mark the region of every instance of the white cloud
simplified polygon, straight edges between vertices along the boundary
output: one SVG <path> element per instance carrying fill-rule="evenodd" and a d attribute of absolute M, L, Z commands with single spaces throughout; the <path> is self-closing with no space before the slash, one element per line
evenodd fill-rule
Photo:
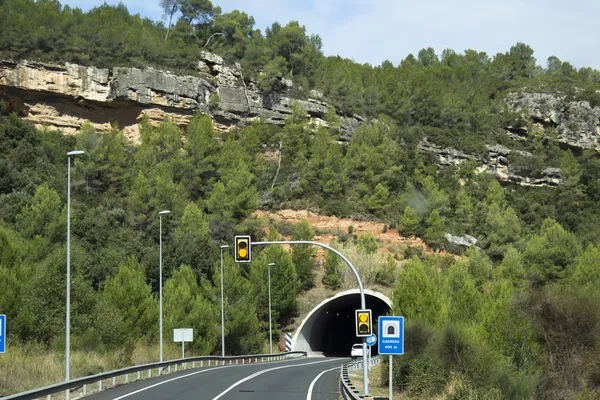
<path fill-rule="evenodd" d="M 341 56 L 376 65 L 387 59 L 397 64 L 410 53 L 417 54 L 421 48 L 433 47 L 439 55 L 447 47 L 459 52 L 469 49 L 487 52 L 490 57 L 499 52 L 505 52 L 518 42 L 524 42 L 534 49 L 538 63 L 545 66 L 547 57 L 554 55 L 578 67 L 589 66 L 600 70 L 600 25 L 594 20 L 600 13 L 600 2 L 588 0 L 504 0 L 500 2 L 489 0 L 361 0 L 262 0 L 250 2 L 243 0 L 213 0 L 213 4 L 219 5 L 226 12 L 236 9 L 244 11 L 255 18 L 258 28 L 263 30 L 273 22 L 277 21 L 283 24 L 295 19 L 306 26 L 309 33 L 322 36 L 325 54 Z M 139 0 L 123 0 L 129 10 L 159 20 L 162 14 L 157 0 L 150 2 Z M 101 4 L 103 0 L 66 0 L 68 4 L 77 5 L 85 9 Z M 118 0 L 109 0 L 110 4 L 116 4 Z"/>

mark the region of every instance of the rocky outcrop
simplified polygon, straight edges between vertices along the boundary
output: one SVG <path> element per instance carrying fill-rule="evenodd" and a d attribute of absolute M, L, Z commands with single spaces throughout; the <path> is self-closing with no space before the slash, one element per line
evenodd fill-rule
<path fill-rule="evenodd" d="M 244 125 L 259 118 L 271 123 L 282 125 L 291 113 L 293 104 L 297 103 L 316 124 L 326 124 L 324 117 L 329 108 L 327 103 L 313 98 L 298 100 L 287 97 L 282 93 L 261 94 L 252 82 L 246 85 L 239 65 L 227 67 L 220 56 L 204 52 L 198 66 L 198 76 L 180 75 L 151 68 L 142 69 L 118 67 L 107 69 L 81 66 L 69 63 L 62 65 L 23 61 L 18 62 L 0 61 L 0 100 L 5 111 L 17 111 L 25 119 L 37 125 L 60 129 L 66 133 L 75 133 L 85 122 L 90 123 L 100 130 L 106 130 L 115 125 L 124 131 L 127 136 L 134 141 L 139 140 L 138 122 L 145 114 L 154 122 L 159 122 L 168 116 L 181 126 L 186 126 L 196 112 L 211 115 L 218 129 L 227 129 L 233 126 Z M 356 127 L 365 121 L 360 116 L 339 114 L 343 139 L 348 139 Z"/>
<path fill-rule="evenodd" d="M 543 131 L 555 127 L 558 141 L 569 146 L 584 149 L 593 149 L 600 152 L 600 107 L 592 107 L 588 101 L 568 101 L 566 96 L 554 94 L 521 92 L 509 94 L 505 100 L 509 110 L 521 114 L 525 119 L 529 119 Z M 507 127 L 510 133 L 520 136 L 527 135 L 529 130 L 527 126 Z"/>
<path fill-rule="evenodd" d="M 501 181 L 514 183 L 523 186 L 557 186 L 562 183 L 561 172 L 559 168 L 548 168 L 541 171 L 539 177 L 531 177 L 520 173 L 518 168 L 510 166 L 508 156 L 512 153 L 516 153 L 524 157 L 532 157 L 532 154 L 524 151 L 507 149 L 509 148 L 499 145 L 486 145 L 487 153 L 484 157 L 478 154 L 469 154 L 453 148 L 443 148 L 425 140 L 419 144 L 419 151 L 434 154 L 438 160 L 438 165 L 445 166 L 460 165 L 466 161 L 472 160 L 481 165 L 476 172 L 487 172 L 493 174 Z"/>
<path fill-rule="evenodd" d="M 474 237 L 469 235 L 459 236 L 455 236 L 449 233 L 445 233 L 445 238 L 449 243 L 461 246 L 469 247 L 473 245 L 477 246 L 478 240 Z"/>
<path fill-rule="evenodd" d="M 473 160 L 479 162 L 484 162 L 483 157 L 477 154 L 469 154 L 453 148 L 447 147 L 443 148 L 425 139 L 419 143 L 418 147 L 421 152 L 435 154 L 438 159 L 438 165 L 443 166 L 457 166 L 468 160 Z"/>

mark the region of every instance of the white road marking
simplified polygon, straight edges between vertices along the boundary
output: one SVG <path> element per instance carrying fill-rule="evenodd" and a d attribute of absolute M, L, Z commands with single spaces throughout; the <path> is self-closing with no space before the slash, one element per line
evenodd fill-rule
<path fill-rule="evenodd" d="M 341 367 L 336 367 L 324 371 L 319 374 L 311 383 L 309 387 L 307 396 L 306 400 L 311 400 L 312 398 L 312 393 L 314 386 L 321 376 L 328 372 L 335 370 L 339 370 L 340 368 Z"/>
<path fill-rule="evenodd" d="M 222 369 L 229 368 L 240 368 L 249 366 L 258 365 L 259 364 L 253 363 L 254 364 L 236 365 L 230 365 L 218 367 L 212 367 L 177 377 L 148 386 L 127 394 L 121 396 L 112 400 L 120 400 L 136 394 L 153 388 L 161 385 L 192 376 L 197 375 L 201 373 Z M 269 362 L 269 364 L 281 363 L 284 362 L 292 360 L 284 360 L 278 361 Z"/>
<path fill-rule="evenodd" d="M 324 361 L 321 361 L 292 365 L 285 366 L 267 369 L 265 370 L 259 371 L 235 383 L 228 388 L 217 396 L 212 399 L 214 400 L 218 400 L 230 391 L 241 384 L 254 378 L 265 373 L 286 368 L 290 368 L 301 367 L 309 365 L 319 364 L 333 361 L 335 360 L 328 360 Z"/>
<path fill-rule="evenodd" d="M 212 371 L 220 369 L 229 368 L 229 366 L 224 366 L 220 367 L 210 368 L 185 375 L 177 377 L 164 381 L 145 387 L 133 392 L 124 395 L 112 400 L 120 400 L 125 398 L 136 394 L 150 389 L 161 385 L 181 379 L 185 378 L 205 372 Z"/>

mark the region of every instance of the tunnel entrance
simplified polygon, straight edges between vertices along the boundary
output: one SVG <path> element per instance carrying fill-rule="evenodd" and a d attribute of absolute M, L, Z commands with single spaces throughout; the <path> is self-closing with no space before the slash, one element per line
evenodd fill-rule
<path fill-rule="evenodd" d="M 360 308 L 360 293 L 358 289 L 342 292 L 331 298 L 327 299 L 314 308 L 306 317 L 292 338 L 292 351 L 306 351 L 310 353 L 322 353 L 327 356 L 349 356 L 352 345 L 356 343 L 362 343 L 362 339 L 355 336 L 355 310 Z M 392 305 L 391 300 L 383 294 L 365 289 L 366 308 L 372 310 L 373 326 L 374 331 L 377 335 L 377 320 L 379 316 L 388 314 Z M 372 349 L 372 355 L 377 354 L 377 344 Z"/>

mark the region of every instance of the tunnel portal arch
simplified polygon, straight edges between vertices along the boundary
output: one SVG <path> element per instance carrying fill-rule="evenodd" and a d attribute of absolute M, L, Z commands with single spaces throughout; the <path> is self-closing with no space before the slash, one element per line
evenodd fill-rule
<path fill-rule="evenodd" d="M 361 342 L 360 338 L 356 338 L 355 327 L 355 310 L 360 308 L 360 292 L 357 288 L 339 293 L 332 297 L 325 300 L 310 311 L 292 337 L 292 351 L 306 351 L 310 353 L 321 353 L 325 355 L 349 356 L 352 344 Z M 364 290 L 366 303 L 366 308 L 372 310 L 373 330 L 377 330 L 376 323 L 379 316 L 388 314 L 392 307 L 392 301 L 384 294 L 370 290 Z M 377 346 L 372 346 L 375 354 Z"/>

